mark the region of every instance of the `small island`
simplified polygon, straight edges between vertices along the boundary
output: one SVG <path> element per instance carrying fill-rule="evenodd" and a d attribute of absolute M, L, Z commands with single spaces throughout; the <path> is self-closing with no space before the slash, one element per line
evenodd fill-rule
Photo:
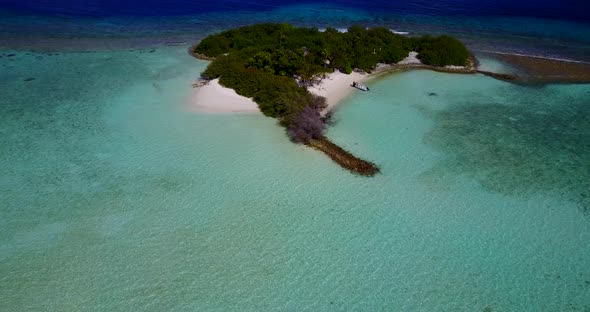
<path fill-rule="evenodd" d="M 455 38 L 445 35 L 436 37 L 430 36 L 410 37 L 397 34 L 384 27 L 367 28 L 353 25 L 345 33 L 331 27 L 321 31 L 316 28 L 300 28 L 287 24 L 258 24 L 229 30 L 207 37 L 191 49 L 191 54 L 198 58 L 212 61 L 201 75 L 203 85 L 213 81 L 224 87 L 232 89 L 240 96 L 250 98 L 264 115 L 277 119 L 293 142 L 307 145 L 323 152 L 338 164 L 356 174 L 367 176 L 372 176 L 379 172 L 379 167 L 375 164 L 357 157 L 330 141 L 323 133 L 330 122 L 332 103 L 317 85 L 331 75 L 348 75 L 360 83 L 371 74 L 398 69 L 421 68 L 454 73 L 475 73 L 475 61 L 462 42 Z"/>

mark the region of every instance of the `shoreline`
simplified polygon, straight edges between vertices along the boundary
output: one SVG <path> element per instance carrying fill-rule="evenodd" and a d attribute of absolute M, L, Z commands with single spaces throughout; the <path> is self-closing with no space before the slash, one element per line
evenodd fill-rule
<path fill-rule="evenodd" d="M 482 74 L 499 80 L 522 84 L 581 83 L 590 83 L 590 64 L 578 61 L 563 60 L 534 56 L 485 51 L 481 54 L 492 54 L 497 59 L 517 68 L 520 72 L 518 76 L 502 73 L 497 73 L 479 70 L 477 66 L 477 60 L 473 55 L 470 59 L 470 65 L 463 67 L 440 67 L 423 64 L 413 59 L 411 53 L 407 58 L 396 64 L 380 64 L 371 72 L 354 71 L 348 75 L 337 70 L 327 74 L 307 88 L 312 94 L 325 97 L 327 105 L 324 113 L 335 108 L 356 89 L 350 85 L 354 81 L 364 84 L 376 78 L 392 73 L 418 69 L 429 70 L 452 74 Z M 256 104 L 251 99 L 240 96 L 231 89 L 221 86 L 218 82 L 214 82 L 212 89 L 208 84 L 197 89 L 205 88 L 206 92 L 195 91 L 191 96 L 190 105 L 193 110 L 211 113 L 229 113 L 260 112 L 258 107 L 254 108 L 252 103 Z M 213 59 L 193 52 L 195 44 L 188 49 L 189 54 L 197 59 L 209 61 Z M 229 105 L 218 105 L 227 101 Z M 235 94 L 230 94 L 229 89 Z M 197 101 L 197 96 L 201 97 Z"/>
<path fill-rule="evenodd" d="M 354 81 L 363 84 L 378 77 L 392 73 L 418 69 L 422 69 L 454 74 L 472 74 L 481 73 L 502 80 L 502 74 L 478 71 L 476 68 L 477 60 L 472 54 L 468 66 L 446 67 L 441 67 L 423 64 L 416 58 L 417 53 L 411 51 L 408 57 L 396 64 L 378 64 L 371 73 L 356 70 L 349 74 L 342 73 L 338 70 L 325 74 L 306 89 L 311 93 L 326 98 L 327 107 L 322 111 L 323 115 L 335 108 L 357 88 L 351 87 Z M 189 101 L 189 105 L 192 110 L 209 113 L 229 113 L 260 112 L 257 105 L 253 100 L 239 95 L 232 89 L 224 87 L 215 79 L 202 84 L 194 84 L 196 90 L 192 94 Z M 214 59 L 194 52 L 195 44 L 188 49 L 189 55 L 201 60 L 210 61 Z M 505 80 L 513 80 L 511 76 Z M 256 104 L 256 109 L 252 106 Z"/>
<path fill-rule="evenodd" d="M 325 74 L 325 76 L 311 86 L 307 87 L 307 90 L 312 94 L 326 98 L 327 107 L 323 110 L 326 112 L 333 109 L 337 106 L 354 91 L 358 89 L 351 86 L 354 81 L 363 84 L 376 76 L 372 74 L 357 72 L 353 72 L 350 74 L 346 74 L 336 70 L 334 72 Z"/>
<path fill-rule="evenodd" d="M 474 74 L 478 73 L 476 67 L 477 61 L 474 56 L 470 56 L 470 61 L 467 66 L 455 67 L 440 67 L 423 64 L 417 57 L 417 52 L 410 52 L 406 58 L 395 64 L 378 64 L 372 72 L 368 73 L 360 71 L 354 71 L 350 74 L 343 73 L 338 70 L 327 74 L 318 82 L 307 88 L 312 94 L 325 97 L 327 105 L 323 112 L 324 114 L 335 108 L 347 97 L 357 89 L 351 86 L 354 81 L 363 84 L 379 77 L 396 72 L 400 72 L 417 69 L 422 69 L 454 74 Z M 494 73 L 488 73 L 493 77 Z M 481 72 L 485 74 L 488 72 Z"/>
<path fill-rule="evenodd" d="M 219 79 L 214 79 L 196 87 L 194 87 L 188 99 L 188 106 L 190 110 L 198 112 L 209 113 L 244 113 L 259 114 L 261 113 L 256 102 L 249 98 L 244 97 L 236 93 L 233 89 L 224 87 L 219 83 Z"/>
<path fill-rule="evenodd" d="M 194 44 L 189 47 L 188 48 L 188 54 L 193 57 L 200 60 L 208 61 L 212 61 L 216 58 L 212 57 L 209 57 L 205 55 L 198 53 L 195 52 L 196 47 L 200 44 L 199 43 L 195 43 L 197 44 Z"/>

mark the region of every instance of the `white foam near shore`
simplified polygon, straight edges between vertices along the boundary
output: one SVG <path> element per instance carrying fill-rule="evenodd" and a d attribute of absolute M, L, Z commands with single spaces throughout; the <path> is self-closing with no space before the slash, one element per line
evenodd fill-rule
<path fill-rule="evenodd" d="M 190 108 L 195 111 L 213 113 L 251 113 L 260 112 L 257 104 L 250 98 L 245 97 L 238 94 L 232 89 L 224 87 L 219 84 L 219 79 L 215 79 L 202 86 L 195 88 L 194 92 L 190 95 L 189 104 Z"/>
<path fill-rule="evenodd" d="M 402 35 L 409 35 L 409 32 L 405 31 L 399 31 L 392 29 L 390 29 L 391 32 L 395 34 Z"/>
<path fill-rule="evenodd" d="M 340 33 L 347 33 L 348 31 L 348 29 L 346 28 L 337 28 L 336 30 Z M 323 32 L 324 32 L 328 29 L 324 28 L 319 28 L 318 31 Z"/>
<path fill-rule="evenodd" d="M 400 35 L 409 35 L 409 32 L 405 31 L 398 31 L 393 29 L 389 29 L 392 33 Z M 341 33 L 347 33 L 348 31 L 348 29 L 344 28 L 337 28 L 337 31 Z M 325 32 L 326 30 L 326 28 L 319 28 L 317 29 L 321 32 Z M 368 29 L 370 28 L 365 28 Z"/>

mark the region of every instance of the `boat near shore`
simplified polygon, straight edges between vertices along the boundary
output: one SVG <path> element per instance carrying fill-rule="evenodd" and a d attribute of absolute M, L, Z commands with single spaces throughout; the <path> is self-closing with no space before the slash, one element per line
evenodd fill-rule
<path fill-rule="evenodd" d="M 370 91 L 370 89 L 366 86 L 362 84 L 355 82 L 357 81 L 352 81 L 354 82 L 350 85 L 353 87 L 358 89 L 362 91 Z"/>

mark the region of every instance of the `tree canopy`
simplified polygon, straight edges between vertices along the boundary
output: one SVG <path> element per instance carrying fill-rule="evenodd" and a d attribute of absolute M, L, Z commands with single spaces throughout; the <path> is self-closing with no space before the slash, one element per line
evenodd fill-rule
<path fill-rule="evenodd" d="M 233 54 L 241 57 L 246 67 L 253 68 L 284 76 L 308 78 L 328 70 L 337 69 L 345 72 L 349 69 L 357 68 L 369 72 L 379 63 L 396 63 L 406 57 L 411 50 L 417 51 L 423 63 L 436 66 L 457 65 L 461 66 L 466 64 L 469 56 L 467 49 L 459 40 L 449 36 L 438 36 L 409 37 L 396 34 L 384 27 L 367 28 L 356 25 L 350 27 L 347 32 L 342 33 L 331 27 L 322 32 L 315 28 L 298 28 L 288 24 L 256 24 L 226 31 L 207 37 L 195 48 L 195 52 L 209 57 L 216 57 L 226 54 Z"/>

